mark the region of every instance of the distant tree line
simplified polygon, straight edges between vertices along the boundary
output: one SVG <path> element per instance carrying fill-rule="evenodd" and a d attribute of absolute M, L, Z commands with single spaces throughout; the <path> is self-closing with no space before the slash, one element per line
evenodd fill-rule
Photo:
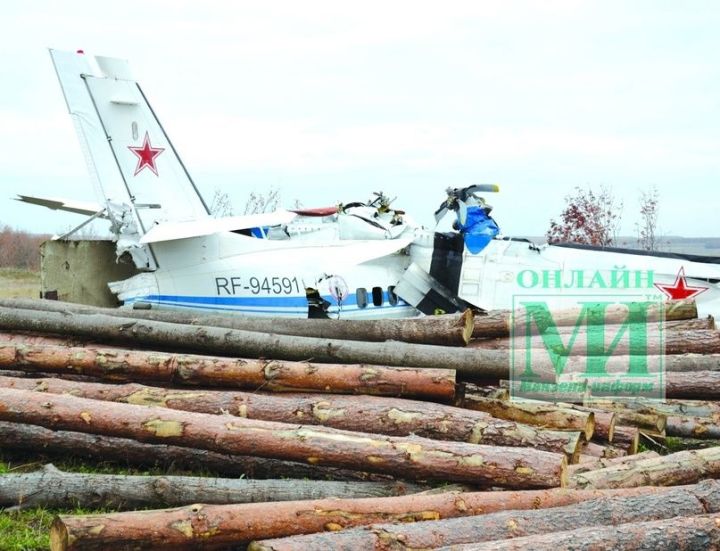
<path fill-rule="evenodd" d="M 623 203 L 615 198 L 610 187 L 600 185 L 597 189 L 576 187 L 574 193 L 565 196 L 565 207 L 558 220 L 552 219 L 546 237 L 549 243 L 574 243 L 605 247 L 617 245 L 618 231 L 622 217 Z M 659 195 L 656 187 L 652 186 L 648 190 L 640 192 L 639 203 L 639 221 L 634 224 L 637 234 L 637 248 L 650 251 L 657 250 L 659 241 L 658 226 Z"/>
<path fill-rule="evenodd" d="M 16 230 L 6 225 L 0 229 L 0 267 L 9 267 L 35 271 L 38 271 L 40 266 L 40 244 L 50 238 L 50 235 L 33 234 L 23 231 Z"/>

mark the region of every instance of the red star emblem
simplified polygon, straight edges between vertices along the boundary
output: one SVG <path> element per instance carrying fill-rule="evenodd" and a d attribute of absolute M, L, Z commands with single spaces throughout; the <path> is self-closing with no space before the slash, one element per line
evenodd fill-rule
<path fill-rule="evenodd" d="M 140 147 L 127 146 L 138 158 L 138 163 L 135 170 L 134 175 L 135 176 L 146 167 L 150 169 L 157 177 L 159 175 L 155 164 L 155 160 L 164 150 L 164 148 L 152 147 L 150 143 L 148 132 L 146 132 L 142 146 Z"/>
<path fill-rule="evenodd" d="M 701 293 L 707 291 L 707 287 L 701 287 L 691 286 L 687 284 L 683 266 L 681 267 L 678 273 L 674 284 L 672 285 L 655 283 L 655 286 L 672 300 L 679 300 L 692 298 Z"/>

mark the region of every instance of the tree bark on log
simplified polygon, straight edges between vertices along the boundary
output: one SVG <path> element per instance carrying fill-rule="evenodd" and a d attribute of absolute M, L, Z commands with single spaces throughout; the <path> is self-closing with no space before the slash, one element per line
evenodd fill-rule
<path fill-rule="evenodd" d="M 220 547 L 245 543 L 254 540 L 341 529 L 381 522 L 410 522 L 485 514 L 503 510 L 542 509 L 563 506 L 605 497 L 631 496 L 667 493 L 668 489 L 636 488 L 631 490 L 591 491 L 567 491 L 563 489 L 535 491 L 479 492 L 460 493 L 450 492 L 433 495 L 419 494 L 390 498 L 303 501 L 230 505 L 201 505 L 172 509 L 76 516 L 61 516 L 53 525 L 51 539 L 55 549 L 115 549 L 129 544 L 135 549 L 170 549 L 175 550 Z"/>
<path fill-rule="evenodd" d="M 631 426 L 639 428 L 644 432 L 648 432 L 656 434 L 664 434 L 667 423 L 667 416 L 650 408 L 644 409 L 639 408 L 633 409 L 626 408 L 626 402 L 600 399 L 596 399 L 592 401 L 592 405 L 595 410 L 600 409 L 615 413 L 616 424 L 622 426 Z"/>
<path fill-rule="evenodd" d="M 691 374 L 680 372 L 666 372 L 662 379 L 665 389 L 666 398 L 678 399 L 709 400 L 720 400 L 720 372 L 698 371 Z M 618 399 L 613 394 L 614 385 L 628 383 L 634 381 L 629 377 L 622 378 L 609 376 L 596 376 L 590 377 L 583 373 L 564 374 L 558 378 L 558 384 L 586 383 L 595 397 L 611 395 L 613 400 Z"/>
<path fill-rule="evenodd" d="M 640 461 L 652 458 L 661 457 L 657 452 L 648 450 L 636 454 L 613 458 L 609 458 L 588 456 L 582 456 L 577 464 L 568 466 L 569 477 L 577 474 L 606 468 L 619 465 L 630 465 Z"/>
<path fill-rule="evenodd" d="M 638 453 L 640 431 L 637 427 L 623 426 L 615 426 L 613 437 L 612 446 L 624 450 L 628 455 L 632 455 Z"/>
<path fill-rule="evenodd" d="M 270 480 L 257 480 L 188 476 L 173 476 L 86 474 L 60 471 L 50 463 L 38 471 L 28 473 L 3 475 L 0 487 L 0 506 L 16 510 L 34 507 L 73 508 L 80 506 L 84 508 L 104 507 L 122 510 L 150 507 L 170 507 L 196 503 L 217 504 L 289 501 L 330 498 L 357 498 L 397 496 L 409 492 L 424 491 L 422 486 L 390 482 L 346 482 L 338 481 L 274 479 Z"/>
<path fill-rule="evenodd" d="M 523 309 L 516 311 L 514 316 L 510 310 L 497 310 L 482 314 L 476 314 L 475 319 L 475 328 L 472 336 L 476 338 L 510 337 L 510 328 L 513 322 L 519 327 L 525 326 L 526 318 L 526 313 Z M 665 303 L 663 310 L 652 305 L 648 310 L 648 321 L 657 321 L 663 316 L 665 321 L 691 319 L 698 318 L 695 301 L 674 301 Z M 557 309 L 552 312 L 553 322 L 559 327 L 575 325 L 581 312 L 580 308 Z M 607 324 L 615 324 L 622 323 L 627 319 L 628 307 L 612 305 L 608 308 L 603 307 L 604 314 L 603 322 Z"/>
<path fill-rule="evenodd" d="M 617 415 L 613 412 L 605 411 L 598 408 L 587 407 L 575 404 L 567 404 L 567 406 L 582 412 L 594 414 L 594 432 L 593 436 L 596 441 L 607 443 L 613 442 L 614 435 L 617 422 Z"/>
<path fill-rule="evenodd" d="M 675 330 L 684 331 L 700 329 L 707 329 L 712 330 L 717 329 L 714 317 L 709 314 L 707 317 L 694 319 L 665 321 L 662 329 L 671 331 Z"/>
<path fill-rule="evenodd" d="M 667 372 L 720 371 L 720 354 L 666 354 L 661 356 L 656 354 L 646 354 L 648 368 L 652 373 L 653 367 L 656 371 L 660 365 Z M 550 374 L 555 372 L 555 368 L 548 354 L 547 349 L 532 349 L 529 354 L 532 359 L 532 371 L 549 380 Z M 562 375 L 586 374 L 588 369 L 588 357 L 582 354 L 583 350 L 581 347 L 575 347 L 572 355 L 568 356 L 564 365 Z M 631 360 L 631 356 L 614 354 L 608 357 L 604 365 L 606 372 L 611 375 L 626 374 Z"/>
<path fill-rule="evenodd" d="M 705 478 L 720 478 L 720 448 L 708 448 L 699 450 L 687 450 L 655 458 L 648 459 L 629 465 L 621 465 L 574 475 L 571 479 L 570 486 L 578 488 L 626 488 L 644 485 L 670 486 L 695 483 Z"/>
<path fill-rule="evenodd" d="M 567 454 L 569 462 L 575 461 L 580 451 L 581 433 L 545 430 L 495 418 L 487 414 L 433 403 L 399 399 L 364 396 L 310 395 L 285 394 L 281 396 L 228 391 L 194 391 L 176 390 L 132 384 L 120 385 L 74 383 L 52 379 L 17 379 L 0 376 L 0 387 L 68 395 L 84 398 L 141 405 L 151 405 L 186 411 L 215 414 L 225 413 L 250 419 L 326 426 L 344 430 L 398 436 L 414 435 L 432 439 L 505 446 L 531 446 L 537 449 Z"/>
<path fill-rule="evenodd" d="M 682 399 L 720 400 L 720 372 L 698 371 L 689 375 L 685 373 L 669 372 L 665 374 L 665 390 L 667 398 Z"/>
<path fill-rule="evenodd" d="M 720 544 L 720 514 L 681 517 L 645 522 L 629 523 L 612 527 L 593 527 L 526 537 L 502 541 L 467 545 L 456 548 L 452 551 L 524 551 L 528 549 L 535 551 L 556 551 L 560 549 L 601 549 L 605 551 L 648 550 L 658 551 L 707 550 L 717 549 Z"/>
<path fill-rule="evenodd" d="M 660 351 L 668 355 L 688 353 L 703 354 L 720 354 L 720 331 L 706 329 L 680 330 L 678 329 L 661 333 L 657 331 L 648 331 L 645 339 L 648 351 Z M 528 348 L 535 350 L 543 350 L 546 346 L 541 336 L 531 336 L 529 347 L 524 337 L 513 342 L 513 339 L 508 338 L 487 340 L 474 340 L 469 343 L 470 348 L 480 350 L 524 350 Z M 613 351 L 614 355 L 626 355 L 630 353 L 630 344 L 626 338 L 619 341 Z M 586 351 L 584 333 L 580 333 L 578 340 L 579 344 L 577 351 Z M 568 355 L 560 349 L 556 349 L 557 354 Z M 603 351 L 595 355 L 605 355 L 607 351 Z M 563 340 L 567 343 L 569 336 Z M 608 326 L 609 330 L 614 326 Z"/>
<path fill-rule="evenodd" d="M 666 355 L 664 359 L 664 367 L 667 372 L 673 372 L 680 371 L 684 372 L 691 371 L 720 371 L 720 354 L 687 354 Z"/>
<path fill-rule="evenodd" d="M 131 439 L 61 430 L 56 431 L 35 425 L 0 421 L 0 450 L 7 452 L 21 451 L 48 454 L 64 459 L 78 456 L 112 463 L 121 466 L 155 467 L 159 466 L 169 472 L 180 470 L 212 472 L 226 476 L 246 476 L 250 478 L 305 478 L 317 480 L 370 481 L 388 482 L 393 478 L 387 475 L 281 460 L 239 455 L 232 455 L 200 449 L 163 444 L 149 444 Z"/>
<path fill-rule="evenodd" d="M 249 546 L 249 551 L 324 551 L 357 549 L 377 551 L 431 549 L 473 543 L 505 540 L 576 529 L 580 527 L 599 527 L 720 512 L 720 485 L 714 480 L 701 484 L 688 488 L 674 488 L 664 493 L 604 498 L 566 506 L 539 510 L 505 511 L 482 515 L 406 524 L 380 524 L 336 532 L 329 532 L 255 542 Z M 574 544 L 585 545 L 583 539 Z M 522 549 L 535 549 L 532 545 Z"/>
<path fill-rule="evenodd" d="M 365 365 L 323 364 L 271 360 L 233 359 L 209 356 L 190 355 L 109 348 L 59 346 L 55 345 L 27 345 L 16 343 L 0 343 L 0 370 L 4 367 L 85 375 L 113 381 L 153 381 L 171 384 L 224 386 L 280 392 L 305 391 L 391 395 L 423 397 L 451 401 L 455 391 L 455 372 L 445 369 L 419 369 Z"/>
<path fill-rule="evenodd" d="M 61 313 L 0 308 L 0 329 L 29 331 L 44 333 L 60 333 L 124 344 L 161 347 L 220 355 L 302 361 L 309 360 L 325 363 L 373 364 L 456 370 L 466 378 L 475 379 L 507 376 L 509 368 L 507 354 L 496 351 L 481 351 L 462 348 L 392 342 L 374 343 L 267 334 L 205 326 L 186 326 L 172 323 L 122 318 L 96 314 L 86 315 L 65 315 Z"/>
<path fill-rule="evenodd" d="M 466 394 L 462 406 L 467 409 L 485 412 L 496 418 L 550 428 L 554 430 L 575 431 L 580 431 L 587 441 L 593 436 L 595 421 L 593 412 L 582 412 L 574 409 L 562 407 L 549 402 L 507 401 Z"/>
<path fill-rule="evenodd" d="M 707 336 L 717 330 L 713 317 L 702 319 L 679 320 L 662 322 L 661 327 L 650 322 L 644 328 L 640 328 L 636 325 L 625 325 L 608 324 L 604 326 L 604 337 L 607 344 L 622 329 L 625 335 L 638 333 L 638 330 L 643 330 L 652 344 L 649 350 L 658 351 L 662 350 L 667 354 L 683 354 L 683 352 L 673 352 L 678 349 L 676 333 L 680 335 L 699 332 Z M 490 338 L 474 339 L 470 341 L 472 347 L 499 350 L 513 348 L 523 350 L 527 348 L 542 350 L 547 348 L 547 343 L 543 336 L 536 331 L 532 332 L 529 346 L 527 342 L 526 327 L 516 330 L 515 337 L 509 336 Z M 553 334 L 559 335 L 563 343 L 568 343 L 571 337 L 575 336 L 577 343 L 574 353 L 583 350 L 587 341 L 588 325 L 579 327 L 571 326 L 557 327 Z M 666 350 L 656 346 L 662 335 L 670 340 L 671 344 L 670 348 Z M 623 345 L 614 350 L 615 355 L 628 354 L 628 347 Z"/>
<path fill-rule="evenodd" d="M 701 417 L 686 417 L 672 416 L 667 418 L 666 435 L 676 437 L 700 439 L 720 439 L 720 424 L 717 416 L 713 418 Z"/>
<path fill-rule="evenodd" d="M 557 384 L 542 382 L 516 381 L 500 380 L 498 385 L 502 388 L 509 388 L 511 398 L 521 398 L 525 400 L 532 400 L 559 403 L 582 404 L 586 403 L 590 398 L 590 387 L 584 378 L 578 381 L 573 381 Z"/>
<path fill-rule="evenodd" d="M 510 399 L 510 393 L 509 389 L 491 385 L 483 386 L 472 383 L 465 382 L 457 385 L 454 403 L 457 407 L 462 407 L 463 398 L 467 397 L 471 398 L 477 396 L 496 399 L 506 401 Z"/>
<path fill-rule="evenodd" d="M 609 459 L 623 457 L 628 455 L 627 451 L 621 448 L 609 444 L 592 441 L 584 443 L 581 452 L 581 456 L 586 455 L 593 456 L 591 457 L 605 458 Z"/>
<path fill-rule="evenodd" d="M 626 411 L 651 412 L 663 415 L 670 417 L 674 416 L 679 417 L 705 417 L 712 418 L 720 416 L 720 403 L 715 401 L 685 400 L 672 399 L 660 400 L 642 397 L 634 397 L 630 398 L 616 398 L 612 402 L 619 411 L 621 407 Z M 593 403 L 596 403 L 598 399 L 593 399 Z M 598 404 L 603 405 L 602 400 Z"/>
<path fill-rule="evenodd" d="M 173 310 L 141 310 L 101 308 L 56 301 L 21 299 L 2 299 L 0 303 L 3 307 L 31 310 L 86 315 L 95 314 L 180 324 L 219 327 L 257 332 L 330 339 L 383 342 L 389 340 L 421 344 L 433 344 L 447 346 L 465 346 L 469 342 L 474 326 L 474 313 L 469 309 L 460 314 L 397 319 L 359 320 L 304 319 L 282 318 L 248 317 L 233 315 L 201 314 L 193 311 Z"/>
<path fill-rule="evenodd" d="M 661 365 L 666 372 L 718 371 L 720 371 L 720 354 L 689 354 L 666 354 L 661 356 L 652 354 L 647 354 L 647 362 L 649 367 Z M 627 373 L 630 360 L 630 356 L 614 354 L 608 358 L 604 366 L 608 374 L 622 374 Z M 580 354 L 574 354 L 569 356 L 563 370 L 563 374 L 582 374 L 587 372 L 587 357 Z M 545 350 L 534 350 L 530 353 L 533 358 L 533 369 L 543 373 L 554 368 Z"/>
<path fill-rule="evenodd" d="M 443 442 L 417 437 L 397 437 L 342 431 L 335 429 L 253 420 L 230 416 L 185 412 L 149 406 L 140 406 L 10 389 L 0 389 L 0 420 L 28 423 L 54 428 L 136 439 L 142 441 L 167 443 L 229 453 L 298 461 L 388 474 L 413 479 L 431 478 L 472 484 L 516 488 L 536 488 L 564 486 L 567 462 L 565 455 L 525 448 L 498 447 L 456 442 Z"/>

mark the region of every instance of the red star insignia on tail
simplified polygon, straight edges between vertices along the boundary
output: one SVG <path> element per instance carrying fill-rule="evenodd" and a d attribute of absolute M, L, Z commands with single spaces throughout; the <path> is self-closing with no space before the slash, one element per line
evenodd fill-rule
<path fill-rule="evenodd" d="M 140 147 L 127 146 L 138 158 L 138 163 L 135 170 L 134 175 L 135 176 L 146 167 L 150 169 L 157 177 L 159 175 L 155 163 L 155 159 L 166 149 L 157 147 L 152 147 L 150 143 L 148 132 L 146 132 L 142 146 Z"/>
<path fill-rule="evenodd" d="M 672 285 L 655 283 L 655 286 L 662 292 L 672 300 L 679 300 L 692 298 L 701 293 L 707 291 L 707 287 L 701 287 L 691 286 L 687 284 L 684 269 L 681 267 L 678 273 L 674 284 Z"/>

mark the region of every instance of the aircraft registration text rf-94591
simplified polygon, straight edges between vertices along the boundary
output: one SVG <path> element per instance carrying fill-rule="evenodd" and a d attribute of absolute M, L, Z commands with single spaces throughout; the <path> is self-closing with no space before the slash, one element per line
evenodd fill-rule
<path fill-rule="evenodd" d="M 250 291 L 253 295 L 266 294 L 281 294 L 288 295 L 300 293 L 301 289 L 297 277 L 292 278 L 279 276 L 269 277 L 254 277 L 244 278 L 233 276 L 231 277 L 216 277 L 215 282 L 216 290 L 218 295 L 231 295 L 242 294 L 243 291 Z"/>

